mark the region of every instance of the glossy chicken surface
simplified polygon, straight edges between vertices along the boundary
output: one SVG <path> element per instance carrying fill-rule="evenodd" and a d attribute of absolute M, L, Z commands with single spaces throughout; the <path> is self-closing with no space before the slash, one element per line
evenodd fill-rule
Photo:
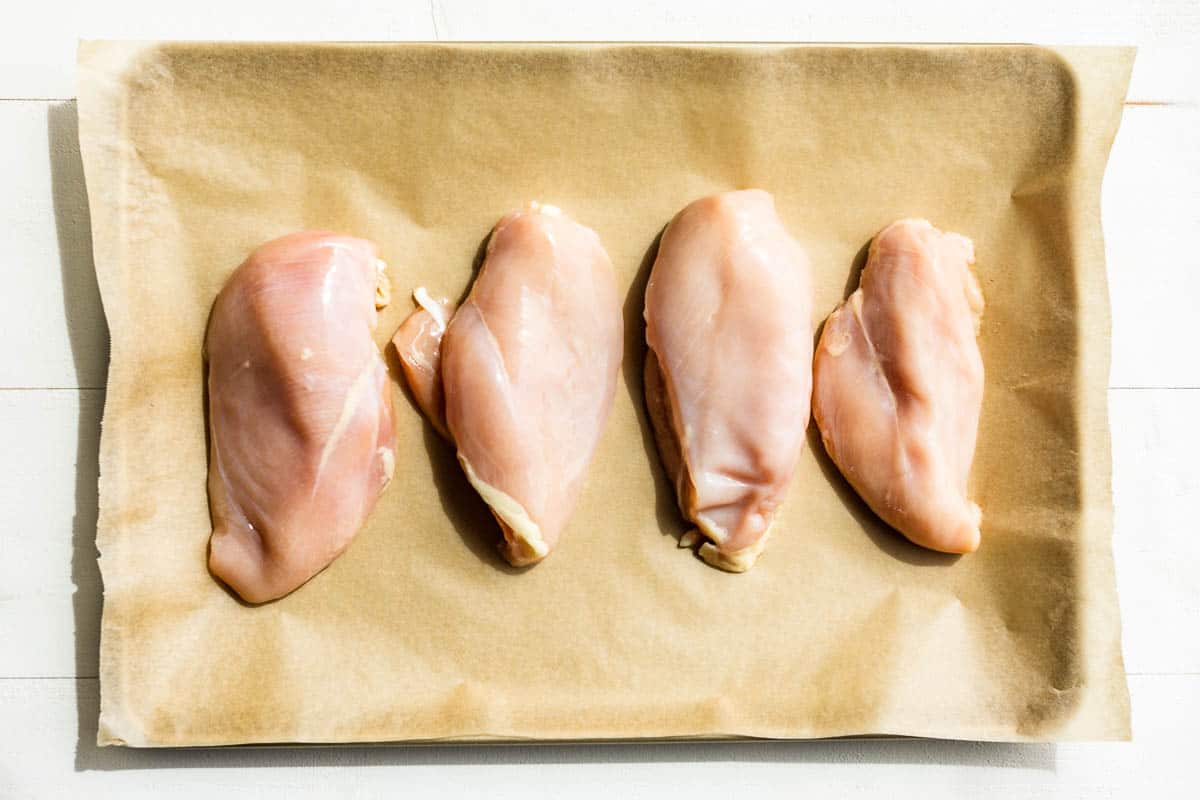
<path fill-rule="evenodd" d="M 393 474 L 394 450 L 389 381 L 382 358 L 372 339 L 378 305 L 386 302 L 388 284 L 372 243 L 326 232 L 301 232 L 263 244 L 233 273 L 214 302 L 205 342 L 211 446 L 208 488 L 213 526 L 209 559 L 210 570 L 248 603 L 262 603 L 292 592 L 336 558 L 350 543 Z"/>
<path fill-rule="evenodd" d="M 871 245 L 859 288 L 828 318 L 818 346 L 814 366 L 814 414 L 827 452 L 851 485 L 882 519 L 920 546 L 951 553 L 972 553 L 980 544 L 981 509 L 967 497 L 967 480 L 973 458 L 983 393 L 984 369 L 976 337 L 984 302 L 973 268 L 974 257 L 972 241 L 958 234 L 942 232 L 923 219 L 897 221 L 877 235 Z"/>
<path fill-rule="evenodd" d="M 417 403 L 439 428 L 438 406 L 444 407 L 444 429 L 454 444 L 467 479 L 489 506 L 503 531 L 502 556 L 516 567 L 537 563 L 555 548 L 577 502 L 588 467 L 611 410 L 622 353 L 622 314 L 612 266 L 597 234 L 551 206 L 533 203 L 502 218 L 492 232 L 482 267 L 467 299 L 456 309 L 417 290 L 420 307 L 401 327 L 393 340 Z M 454 311 L 444 327 L 437 319 Z"/>
<path fill-rule="evenodd" d="M 735 573 L 750 569 L 762 551 L 802 450 L 810 414 L 812 351 L 812 293 L 809 260 L 799 243 L 783 228 L 770 195 L 759 189 L 708 196 L 682 209 L 665 230 L 646 291 L 645 312 L 648 353 L 645 372 L 647 406 L 664 466 L 674 483 L 681 512 L 707 540 L 698 552 L 709 564 Z M 685 544 L 698 538 L 688 534 Z"/>

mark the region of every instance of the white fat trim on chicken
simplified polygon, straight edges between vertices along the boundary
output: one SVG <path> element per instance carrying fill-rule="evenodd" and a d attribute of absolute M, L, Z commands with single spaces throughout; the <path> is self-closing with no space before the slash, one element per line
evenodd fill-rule
<path fill-rule="evenodd" d="M 347 430 L 361 399 L 370 388 L 378 356 L 376 352 L 346 392 L 341 412 L 322 449 L 312 490 L 314 497 L 328 460 Z"/>
<path fill-rule="evenodd" d="M 539 559 L 546 556 L 549 551 L 538 526 L 530 517 L 521 504 L 505 492 L 481 480 L 465 457 L 459 452 L 458 460 L 469 482 L 491 509 L 531 551 Z"/>
<path fill-rule="evenodd" d="M 394 475 L 395 463 L 394 451 L 390 448 L 384 447 L 378 447 L 377 454 L 380 458 L 383 471 L 383 484 L 386 486 L 392 479 Z"/>
<path fill-rule="evenodd" d="M 438 325 L 440 331 L 444 331 L 448 323 L 445 305 L 441 302 L 434 300 L 424 287 L 419 287 L 413 291 L 414 302 L 423 309 L 428 312 Z"/>
<path fill-rule="evenodd" d="M 554 205 L 541 203 L 537 201 L 530 201 L 528 205 L 529 212 L 540 213 L 550 216 L 558 217 L 563 215 L 562 209 Z"/>
<path fill-rule="evenodd" d="M 383 259 L 376 257 L 374 263 L 376 274 L 375 301 L 374 301 L 376 309 L 381 309 L 387 306 L 391 300 L 391 284 L 386 272 L 387 264 Z"/>
<path fill-rule="evenodd" d="M 770 526 L 755 543 L 739 550 L 729 553 L 724 552 L 711 542 L 706 542 L 700 547 L 698 554 L 705 562 L 712 566 L 729 572 L 740 573 L 745 572 L 753 566 L 763 551 L 772 532 L 774 526 Z"/>
<path fill-rule="evenodd" d="M 696 513 L 695 517 L 695 521 L 700 531 L 708 538 L 718 544 L 722 544 L 729 538 L 729 534 L 723 529 L 715 524 L 702 513 Z"/>

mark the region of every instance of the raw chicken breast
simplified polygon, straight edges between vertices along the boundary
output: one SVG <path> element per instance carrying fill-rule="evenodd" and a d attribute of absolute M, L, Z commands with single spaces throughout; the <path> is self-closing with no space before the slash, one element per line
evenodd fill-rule
<path fill-rule="evenodd" d="M 490 507 L 503 532 L 502 555 L 516 567 L 536 563 L 554 549 L 576 503 L 586 471 L 612 407 L 622 352 L 622 313 L 611 263 L 596 233 L 550 206 L 533 203 L 500 219 L 490 237 L 483 266 L 468 297 L 443 328 L 438 319 L 452 311 L 448 303 L 433 301 L 420 289 L 417 296 L 421 307 L 403 324 L 393 340 L 416 400 L 435 426 L 439 426 L 437 388 L 439 375 L 446 430 L 458 449 L 458 459 L 469 481 Z"/>
<path fill-rule="evenodd" d="M 708 564 L 736 573 L 750 569 L 762 551 L 802 450 L 809 418 L 812 374 L 811 273 L 805 252 L 783 227 L 770 194 L 759 189 L 708 196 L 685 207 L 665 229 L 646 291 L 645 312 L 648 355 L 645 370 L 647 406 L 665 468 L 675 484 L 681 511 L 707 539 L 698 552 Z M 699 539 L 693 532 L 680 542 L 686 545 Z"/>
<path fill-rule="evenodd" d="M 384 362 L 372 339 L 378 306 L 387 302 L 387 276 L 371 242 L 325 232 L 304 232 L 286 236 L 259 247 L 229 278 L 212 309 L 205 344 L 208 366 L 208 396 L 211 445 L 209 492 L 213 525 L 209 562 L 211 571 L 250 604 L 276 599 L 296 589 L 341 554 L 367 517 L 393 473 L 394 451 L 389 383 Z"/>
<path fill-rule="evenodd" d="M 859 287 L 827 320 L 815 358 L 814 413 L 826 450 L 851 485 L 881 518 L 920 546 L 951 553 L 973 552 L 980 543 L 981 509 L 967 498 L 967 479 L 973 457 L 982 402 L 984 371 L 976 336 L 984 303 L 973 269 L 973 246 L 969 238 L 941 231 L 925 220 L 901 220 L 884 229 L 871 244 Z"/>

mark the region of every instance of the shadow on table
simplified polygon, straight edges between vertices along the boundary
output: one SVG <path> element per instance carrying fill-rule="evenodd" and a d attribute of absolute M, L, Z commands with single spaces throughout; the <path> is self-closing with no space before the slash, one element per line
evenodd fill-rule
<path fill-rule="evenodd" d="M 913 739 L 866 738 L 796 742 L 745 741 L 735 742 L 550 744 L 345 746 L 331 747 L 262 747 L 163 749 L 99 748 L 96 744 L 99 712 L 98 649 L 102 593 L 95 546 L 99 431 L 103 391 L 81 391 L 71 572 L 74 588 L 76 672 L 78 736 L 75 760 L 76 771 L 172 768 L 208 768 L 435 765 L 690 762 L 932 764 L 1053 770 L 1056 764 L 1056 746 L 1051 744 L 1026 745 Z M 62 274 L 63 298 L 77 374 L 93 371 L 99 336 L 107 343 L 93 263 L 87 199 L 77 137 L 78 122 L 75 102 L 53 104 L 48 111 L 51 176 Z"/>
<path fill-rule="evenodd" d="M 75 479 L 75 505 L 72 529 L 71 577 L 75 588 L 72 600 L 75 632 L 75 668 L 79 741 L 94 749 L 99 709 L 97 682 L 102 587 L 95 543 L 98 508 L 99 438 L 108 366 L 108 330 L 103 314 L 93 261 L 89 209 L 78 142 L 78 121 L 75 101 L 50 104 L 47 114 L 50 173 L 65 314 L 77 381 L 79 404 Z"/>

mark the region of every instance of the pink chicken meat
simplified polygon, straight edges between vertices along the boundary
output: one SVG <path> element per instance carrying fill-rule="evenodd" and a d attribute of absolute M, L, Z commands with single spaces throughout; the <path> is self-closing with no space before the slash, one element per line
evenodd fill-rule
<path fill-rule="evenodd" d="M 984 371 L 977 335 L 984 302 L 974 271 L 973 244 L 964 236 L 940 231 L 925 220 L 906 219 L 890 225 L 873 239 L 858 289 L 828 318 L 815 357 L 814 414 L 825 448 L 848 482 L 882 519 L 918 545 L 950 553 L 969 553 L 979 547 L 982 512 L 967 496 L 967 480 L 973 458 L 983 393 Z"/>
<path fill-rule="evenodd" d="M 213 525 L 209 559 L 210 570 L 248 603 L 260 603 L 287 595 L 333 561 L 346 547 L 367 518 L 394 469 L 394 451 L 390 391 L 385 365 L 372 338 L 378 307 L 387 302 L 387 281 L 372 243 L 326 232 L 301 232 L 263 244 L 232 274 L 214 303 L 205 340 L 211 449 L 208 487 Z"/>
<path fill-rule="evenodd" d="M 812 295 L 810 269 L 805 252 L 783 227 L 770 194 L 757 189 L 718 194 L 695 201 L 680 212 L 665 229 L 644 299 L 648 351 L 645 373 L 647 405 L 662 461 L 676 488 L 680 510 L 706 539 L 698 553 L 710 565 L 736 573 L 750 568 L 762 552 L 797 465 L 808 425 L 812 380 Z M 682 539 L 684 545 L 700 540 L 693 532 Z"/>
<path fill-rule="evenodd" d="M 399 328 L 393 340 L 415 400 L 434 425 L 453 441 L 465 476 L 491 509 L 503 532 L 501 554 L 514 566 L 536 564 L 555 548 L 575 505 L 612 406 L 623 348 L 621 307 L 611 263 L 596 233 L 551 206 L 532 203 L 500 220 L 491 234 L 482 268 L 465 302 L 457 308 L 418 289 L 415 295 L 420 308 Z"/>

